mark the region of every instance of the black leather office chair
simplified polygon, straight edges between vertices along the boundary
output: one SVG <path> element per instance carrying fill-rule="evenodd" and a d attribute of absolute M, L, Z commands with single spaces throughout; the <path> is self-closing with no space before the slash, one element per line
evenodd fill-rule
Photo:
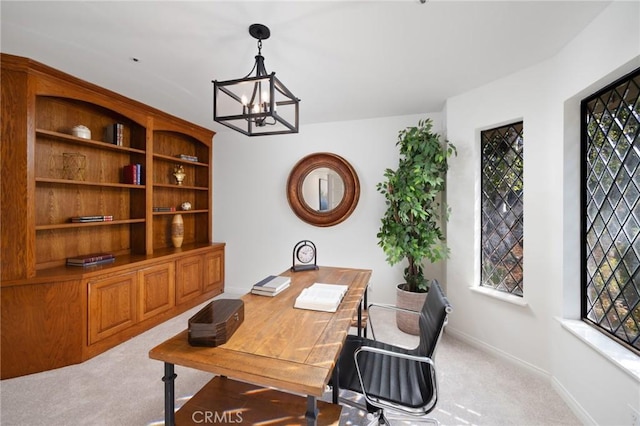
<path fill-rule="evenodd" d="M 419 314 L 420 341 L 416 348 L 408 349 L 375 340 L 363 337 L 348 335 L 334 374 L 334 387 L 336 380 L 340 389 L 347 389 L 364 396 L 366 406 L 360 406 L 373 414 L 372 418 L 380 424 L 388 423 L 385 417 L 385 410 L 390 409 L 395 412 L 409 414 L 415 416 L 424 416 L 434 409 L 437 401 L 438 390 L 434 357 L 436 348 L 449 314 L 452 309 L 438 282 L 433 280 L 424 304 Z M 349 405 L 359 406 L 351 400 L 340 397 L 339 402 Z M 437 423 L 436 419 L 421 419 L 431 421 Z M 399 309 L 392 306 L 383 305 L 388 308 Z"/>

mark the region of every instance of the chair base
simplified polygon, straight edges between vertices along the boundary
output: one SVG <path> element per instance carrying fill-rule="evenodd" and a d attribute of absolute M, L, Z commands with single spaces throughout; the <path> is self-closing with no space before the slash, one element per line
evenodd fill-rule
<path fill-rule="evenodd" d="M 395 424 L 390 420 L 398 420 L 398 424 L 407 424 L 407 419 L 411 419 L 411 424 L 430 424 L 438 426 L 441 424 L 437 419 L 430 417 L 417 417 L 397 416 L 389 414 L 385 414 L 384 418 L 385 424 L 390 425 Z"/>
<path fill-rule="evenodd" d="M 379 412 L 375 414 L 371 413 L 367 414 L 367 419 L 368 421 L 367 426 L 377 426 L 383 424 L 388 424 L 381 410 Z"/>
<path fill-rule="evenodd" d="M 368 405 L 361 394 L 348 390 L 341 389 L 337 403 L 354 408 L 367 413 L 366 417 L 367 421 L 365 424 L 368 426 L 403 424 L 407 424 L 407 419 L 412 424 L 424 424 L 440 425 L 439 421 L 434 418 L 425 416 L 415 416 L 401 412 L 391 411 L 387 411 L 374 407 Z"/>
<path fill-rule="evenodd" d="M 395 416 L 391 417 L 387 417 L 383 411 L 384 410 L 380 410 L 375 413 L 371 413 L 367 414 L 367 419 L 368 421 L 367 426 L 391 425 L 393 424 L 390 419 L 396 420 Z M 420 424 L 425 423 L 432 424 L 438 426 L 440 425 L 439 421 L 436 419 L 428 417 L 423 417 L 417 418 L 411 417 L 411 424 Z M 407 424 L 407 417 L 397 417 L 398 424 Z"/>
<path fill-rule="evenodd" d="M 367 426 L 374 426 L 387 425 L 391 426 L 394 424 L 383 414 L 370 414 L 370 418 L 368 414 L 367 419 L 370 420 L 367 424 Z M 428 424 L 432 424 L 438 426 L 440 425 L 439 421 L 435 419 L 431 418 L 422 418 L 416 419 L 411 417 L 410 424 L 421 424 L 423 423 Z M 398 424 L 407 424 L 406 416 L 402 418 L 398 418 Z M 397 420 L 393 416 L 392 419 Z"/>

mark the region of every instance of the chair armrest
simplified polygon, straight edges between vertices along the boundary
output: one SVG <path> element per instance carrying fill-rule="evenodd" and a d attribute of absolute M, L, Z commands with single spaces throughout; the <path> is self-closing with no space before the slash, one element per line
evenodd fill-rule
<path fill-rule="evenodd" d="M 389 304 L 372 303 L 369 304 L 367 309 L 371 311 L 371 308 L 379 308 L 396 311 L 397 312 L 406 312 L 404 313 L 419 315 L 421 312 L 414 311 Z M 371 331 L 371 335 L 373 340 L 377 340 L 375 334 L 373 316 L 369 314 L 369 326 Z"/>
<path fill-rule="evenodd" d="M 430 411 L 437 397 L 437 387 L 435 367 L 434 361 L 428 357 L 395 352 L 385 349 L 367 346 L 362 346 L 354 352 L 354 359 L 361 388 L 366 401 L 373 406 L 381 408 L 388 408 L 415 415 L 425 414 Z M 414 408 L 407 407 L 371 397 L 367 391 L 363 380 L 358 357 L 361 352 L 369 352 L 391 357 L 406 359 L 430 365 L 432 369 L 431 373 L 434 390 L 432 400 L 427 402 L 424 407 Z"/>
<path fill-rule="evenodd" d="M 368 305 L 368 309 L 372 308 L 373 307 L 378 307 L 392 310 L 405 312 L 413 314 L 418 314 L 421 312 L 410 310 L 405 308 L 401 308 L 397 306 L 389 304 L 372 303 Z"/>
<path fill-rule="evenodd" d="M 424 356 L 420 356 L 402 353 L 392 351 L 380 348 L 373 347 L 369 346 L 362 346 L 355 351 L 354 355 L 356 363 L 356 366 L 359 371 L 357 357 L 360 352 L 369 352 L 381 354 L 387 356 L 406 359 L 414 361 L 428 364 L 435 368 L 435 364 L 431 358 Z"/>

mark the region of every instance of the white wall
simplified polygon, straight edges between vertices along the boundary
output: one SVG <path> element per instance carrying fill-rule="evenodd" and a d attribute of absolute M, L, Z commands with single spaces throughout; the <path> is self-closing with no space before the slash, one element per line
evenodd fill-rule
<path fill-rule="evenodd" d="M 501 80 L 448 100 L 446 108 L 446 129 L 449 140 L 457 146 L 459 154 L 452 162 L 448 180 L 447 198 L 452 211 L 448 227 L 448 241 L 452 254 L 446 266 L 447 293 L 455 308 L 447 330 L 487 349 L 500 353 L 551 377 L 556 387 L 586 424 L 631 424 L 631 405 L 640 411 L 640 383 L 636 377 L 621 370 L 560 325 L 560 318 L 579 318 L 579 213 L 579 103 L 582 98 L 640 65 L 640 2 L 614 2 L 554 58 Z M 524 120 L 524 183 L 525 191 L 524 230 L 524 306 L 488 296 L 470 289 L 479 282 L 479 135 L 482 130 L 518 120 Z M 601 389 L 600 398 L 594 399 L 589 393 Z"/>
<path fill-rule="evenodd" d="M 226 289 L 230 292 L 247 292 L 253 284 L 266 275 L 280 273 L 291 266 L 293 246 L 301 239 L 310 239 L 316 244 L 318 252 L 318 264 L 373 269 L 370 297 L 372 301 L 395 303 L 395 285 L 402 282 L 403 264 L 392 268 L 386 263 L 383 251 L 378 246 L 376 236 L 385 207 L 384 198 L 375 189 L 377 183 L 383 180 L 384 169 L 397 167 L 398 153 L 395 145 L 399 129 L 417 125 L 419 119 L 432 117 L 436 133 L 442 129 L 442 114 L 424 114 L 420 115 L 311 125 L 302 127 L 299 134 L 249 138 L 234 132 L 219 132 L 214 139 L 214 241 L 226 241 Z M 341 156 L 351 163 L 358 175 L 361 187 L 360 200 L 355 210 L 347 220 L 335 226 L 323 228 L 310 225 L 297 218 L 289 207 L 286 195 L 286 184 L 289 173 L 299 159 L 314 152 L 331 152 Z M 425 271 L 442 280 L 443 267 L 428 265 Z M 300 108 L 304 114 L 304 103 Z"/>

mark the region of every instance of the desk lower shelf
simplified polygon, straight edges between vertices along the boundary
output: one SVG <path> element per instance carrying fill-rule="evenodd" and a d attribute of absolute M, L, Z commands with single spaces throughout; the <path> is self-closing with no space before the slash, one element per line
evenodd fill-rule
<path fill-rule="evenodd" d="M 176 414 L 175 420 L 177 425 L 193 425 L 194 423 L 241 424 L 299 425 L 305 425 L 306 397 L 291 394 L 267 388 L 260 387 L 223 377 L 216 376 L 186 403 Z M 341 413 L 341 406 L 318 400 L 318 425 L 338 425 Z"/>

